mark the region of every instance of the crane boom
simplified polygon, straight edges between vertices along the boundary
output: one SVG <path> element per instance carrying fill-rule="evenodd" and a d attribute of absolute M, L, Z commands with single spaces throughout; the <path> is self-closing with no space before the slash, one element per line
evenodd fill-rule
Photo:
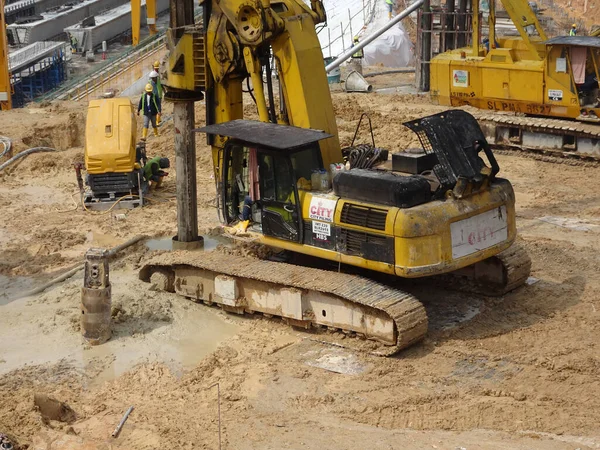
<path fill-rule="evenodd" d="M 544 55 L 536 45 L 536 43 L 547 41 L 547 37 L 530 5 L 526 1 L 520 0 L 502 0 L 503 5 L 510 18 L 513 22 L 525 44 L 526 44 L 534 60 L 542 61 Z M 495 30 L 495 15 L 490 14 L 490 18 L 493 18 L 494 22 L 490 24 L 490 30 Z M 540 38 L 533 41 L 532 37 L 534 29 Z M 494 3 L 495 0 L 491 0 L 490 4 Z M 490 42 L 493 42 L 490 36 Z"/>

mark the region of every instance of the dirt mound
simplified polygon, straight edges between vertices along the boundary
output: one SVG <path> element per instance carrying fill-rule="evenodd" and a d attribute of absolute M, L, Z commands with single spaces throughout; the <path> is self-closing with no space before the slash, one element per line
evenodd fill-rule
<path fill-rule="evenodd" d="M 116 295 L 113 301 L 111 314 L 113 322 L 117 324 L 141 325 L 146 322 L 170 322 L 172 319 L 171 301 L 163 302 L 147 301 L 148 297 L 152 298 L 154 294 L 150 292 L 146 294 L 147 299 L 142 299 L 128 295 Z"/>

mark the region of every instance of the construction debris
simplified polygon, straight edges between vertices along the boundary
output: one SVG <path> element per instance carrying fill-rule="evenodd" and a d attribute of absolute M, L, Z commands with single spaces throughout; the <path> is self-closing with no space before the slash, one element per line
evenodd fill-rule
<path fill-rule="evenodd" d="M 34 396 L 34 405 L 35 405 L 45 421 L 51 420 L 68 423 L 72 423 L 76 420 L 77 416 L 74 410 L 67 404 L 45 394 L 36 394 Z"/>

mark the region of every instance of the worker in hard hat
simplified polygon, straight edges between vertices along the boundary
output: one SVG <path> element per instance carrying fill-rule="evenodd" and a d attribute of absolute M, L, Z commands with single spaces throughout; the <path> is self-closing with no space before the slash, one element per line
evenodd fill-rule
<path fill-rule="evenodd" d="M 153 71 L 150 73 L 156 73 L 156 80 L 159 98 L 162 99 L 163 95 L 163 89 L 162 84 L 160 78 L 160 73 L 159 68 L 160 70 L 160 65 L 159 61 L 155 61 L 153 64 Z"/>
<path fill-rule="evenodd" d="M 395 4 L 394 0 L 385 0 L 388 10 L 388 16 L 390 20 L 392 18 L 393 10 Z"/>
<path fill-rule="evenodd" d="M 75 36 L 71 33 L 69 33 L 70 42 L 71 50 L 72 53 L 76 53 L 77 52 L 77 48 L 78 42 Z"/>
<path fill-rule="evenodd" d="M 569 36 L 576 36 L 577 34 L 577 26 L 574 22 L 569 32 Z"/>
<path fill-rule="evenodd" d="M 160 103 L 158 102 L 154 93 L 152 84 L 148 83 L 145 87 L 145 91 L 141 97 L 138 106 L 138 114 L 143 110 L 144 120 L 142 136 L 142 140 L 145 140 L 147 137 L 149 124 L 152 123 L 155 136 L 159 136 L 156 119 L 157 115 L 161 113 Z"/>
<path fill-rule="evenodd" d="M 149 184 L 150 182 L 150 188 L 159 188 L 161 185 L 164 177 L 169 174 L 162 169 L 170 168 L 170 162 L 168 158 L 164 157 L 155 157 L 147 161 L 143 169 L 144 173 L 144 177 Z"/>
<path fill-rule="evenodd" d="M 157 59 L 153 64 L 153 71 L 157 73 L 158 74 L 156 82 L 157 86 L 158 94 L 158 96 L 162 102 L 162 100 L 164 92 L 160 77 L 160 63 Z"/>
<path fill-rule="evenodd" d="M 162 98 L 161 94 L 162 90 L 162 86 L 160 84 L 159 76 L 158 72 L 153 70 L 149 75 L 149 82 L 152 86 L 154 95 L 158 104 L 160 109 L 162 105 Z M 161 116 L 160 112 L 157 116 L 157 125 L 159 125 L 161 121 Z M 159 88 L 160 85 L 160 90 Z"/>
<path fill-rule="evenodd" d="M 352 53 L 352 58 L 357 59 L 362 59 L 364 56 L 363 50 L 361 49 L 358 50 L 358 51 L 353 54 Z M 353 42 L 352 47 L 353 47 L 359 43 L 359 39 L 357 35 L 353 38 Z"/>

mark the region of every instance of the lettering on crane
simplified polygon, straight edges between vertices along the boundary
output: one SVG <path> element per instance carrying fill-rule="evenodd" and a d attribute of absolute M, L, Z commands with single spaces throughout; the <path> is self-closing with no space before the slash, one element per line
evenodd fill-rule
<path fill-rule="evenodd" d="M 332 199 L 314 196 L 313 196 L 310 203 L 309 208 L 309 218 L 315 220 L 326 222 L 333 222 L 334 215 L 337 199 Z"/>
<path fill-rule="evenodd" d="M 487 101 L 487 109 L 491 110 L 502 111 L 519 112 L 531 114 L 550 114 L 552 109 L 550 105 L 530 104 L 524 104 L 505 101 Z"/>

